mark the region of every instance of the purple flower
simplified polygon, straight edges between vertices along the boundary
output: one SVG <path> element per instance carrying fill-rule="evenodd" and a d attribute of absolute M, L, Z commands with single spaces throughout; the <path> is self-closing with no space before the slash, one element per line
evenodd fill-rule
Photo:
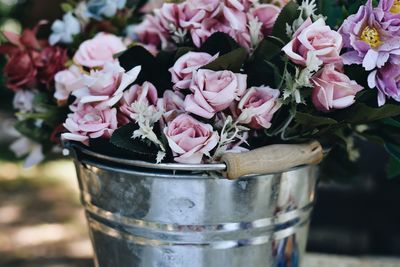
<path fill-rule="evenodd" d="M 385 104 L 387 98 L 392 98 L 400 103 L 400 66 L 395 64 L 387 63 L 384 67 L 374 71 L 369 74 L 368 81 L 369 87 L 373 88 L 376 87 L 378 88 L 378 103 L 380 107 Z"/>
<path fill-rule="evenodd" d="M 378 10 L 382 10 L 383 14 L 383 19 L 382 24 L 383 28 L 390 32 L 395 34 L 398 35 L 400 34 L 400 1 L 398 0 L 381 0 L 378 7 Z"/>
<path fill-rule="evenodd" d="M 389 27 L 385 21 L 385 15 L 387 11 L 383 10 L 383 4 L 377 8 L 373 8 L 371 0 L 368 0 L 367 4 L 361 7 L 357 13 L 348 17 L 339 30 L 343 37 L 344 47 L 347 48 L 347 52 L 342 55 L 344 63 L 348 65 L 353 64 L 361 64 L 368 71 L 383 67 L 387 62 L 392 60 L 399 61 L 400 49 L 400 37 L 393 29 Z"/>

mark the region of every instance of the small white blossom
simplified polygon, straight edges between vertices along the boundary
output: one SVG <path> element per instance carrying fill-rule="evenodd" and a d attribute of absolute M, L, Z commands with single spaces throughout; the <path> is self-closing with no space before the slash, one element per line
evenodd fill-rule
<path fill-rule="evenodd" d="M 27 155 L 23 165 L 24 168 L 29 168 L 33 166 L 38 164 L 44 160 L 44 153 L 43 155 L 42 145 L 31 140 L 25 137 L 20 137 L 20 138 L 10 145 L 10 150 L 14 152 L 17 157 L 22 157 Z"/>
<path fill-rule="evenodd" d="M 301 5 L 299 9 L 300 9 L 304 18 L 312 17 L 316 16 L 315 12 L 317 11 L 317 5 L 315 1 L 316 0 L 303 0 Z"/>
<path fill-rule="evenodd" d="M 82 1 L 78 3 L 74 11 L 74 13 L 80 22 L 81 22 L 82 26 L 86 25 L 90 20 L 90 18 L 88 15 L 88 11 L 86 1 Z"/>
<path fill-rule="evenodd" d="M 315 52 L 316 51 L 309 51 L 307 57 L 306 65 L 308 70 L 311 72 L 317 72 L 320 68 L 323 63 L 323 61 L 318 58 Z"/>
<path fill-rule="evenodd" d="M 286 26 L 286 32 L 287 36 L 292 37 L 294 33 L 292 26 L 287 23 Z"/>
<path fill-rule="evenodd" d="M 166 152 L 162 151 L 159 151 L 157 154 L 156 162 L 157 164 L 162 162 L 162 161 L 165 157 L 166 156 Z"/>
<path fill-rule="evenodd" d="M 16 93 L 13 100 L 13 107 L 20 112 L 24 113 L 33 112 L 34 110 L 34 99 L 36 94 L 35 91 L 29 90 L 20 90 L 16 92 Z"/>
<path fill-rule="evenodd" d="M 257 17 L 249 15 L 249 19 L 248 26 L 250 34 L 251 42 L 252 46 L 255 47 L 259 44 L 263 37 L 261 33 L 261 30 L 263 26 L 263 24 Z"/>
<path fill-rule="evenodd" d="M 52 45 L 59 43 L 69 44 L 73 42 L 73 37 L 81 32 L 81 26 L 77 18 L 73 16 L 73 15 L 70 11 L 63 16 L 63 20 L 56 20 L 53 24 L 51 28 L 52 29 L 52 33 L 49 38 L 49 43 Z"/>
<path fill-rule="evenodd" d="M 236 142 L 247 143 L 246 140 L 246 133 L 250 130 L 246 127 L 242 126 L 237 123 L 239 120 L 235 122 L 233 122 L 232 116 L 228 116 L 225 121 L 224 125 L 221 131 L 220 139 L 216 150 L 213 157 L 213 160 L 217 160 L 223 156 L 230 148 Z"/>
<path fill-rule="evenodd" d="M 148 106 L 147 104 L 137 101 L 131 104 L 133 114 L 132 112 L 131 118 L 137 122 L 139 129 L 134 131 L 132 138 L 136 139 L 136 138 L 144 140 L 148 140 L 156 145 L 160 148 L 162 152 L 166 151 L 165 147 L 162 142 L 158 139 L 157 135 L 153 132 L 154 124 L 161 119 L 164 110 L 158 110 L 153 106 Z M 158 159 L 161 154 L 156 158 Z"/>

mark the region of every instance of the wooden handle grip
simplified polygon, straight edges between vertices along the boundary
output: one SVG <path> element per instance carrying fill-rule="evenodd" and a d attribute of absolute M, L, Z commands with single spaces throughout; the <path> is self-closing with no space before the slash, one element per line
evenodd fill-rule
<path fill-rule="evenodd" d="M 260 148 L 244 153 L 227 153 L 222 157 L 222 161 L 226 163 L 227 167 L 227 170 L 225 174 L 229 179 L 236 179 L 244 175 L 253 174 L 264 174 L 281 172 L 297 166 L 319 164 L 323 158 L 323 149 L 318 141 L 314 141 L 306 144 L 284 145 L 285 144 L 272 145 Z"/>

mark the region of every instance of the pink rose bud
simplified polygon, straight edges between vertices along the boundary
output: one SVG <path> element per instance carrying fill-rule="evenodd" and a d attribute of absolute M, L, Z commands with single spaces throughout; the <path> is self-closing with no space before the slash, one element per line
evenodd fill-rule
<path fill-rule="evenodd" d="M 226 0 L 225 0 L 225 5 L 223 5 L 223 15 L 227 25 L 231 28 L 235 30 L 242 31 L 242 32 L 246 31 L 247 19 L 247 15 L 246 10 L 249 5 L 247 6 L 244 5 L 249 3 L 249 1 Z"/>
<path fill-rule="evenodd" d="M 281 10 L 281 9 L 274 5 L 270 4 L 260 4 L 255 7 L 255 8 L 251 10 L 251 14 L 255 17 L 263 24 L 262 28 L 262 32 L 264 36 L 271 34 L 272 30 L 272 29 Z"/>
<path fill-rule="evenodd" d="M 238 109 L 240 114 L 237 120 L 241 123 L 247 124 L 252 128 L 256 129 L 265 128 L 267 129 L 271 127 L 271 121 L 275 112 L 280 108 L 282 104 L 278 100 L 279 94 L 280 96 L 280 91 L 276 89 L 272 89 L 266 86 L 262 86 L 258 87 L 251 87 L 240 101 L 238 105 Z"/>
<path fill-rule="evenodd" d="M 185 112 L 184 107 L 184 95 L 178 91 L 166 90 L 163 95 L 163 96 L 164 97 L 159 99 L 157 104 L 158 110 L 163 110 L 163 114 L 162 119 L 160 122 L 162 124 L 160 128 L 164 128 L 165 124 L 172 120 L 177 116 L 180 114 Z"/>
<path fill-rule="evenodd" d="M 119 109 L 127 118 L 131 120 L 132 116 L 135 112 L 132 106 L 133 103 L 138 102 L 147 106 L 153 109 L 155 113 L 158 100 L 157 90 L 153 84 L 149 82 L 144 82 L 142 86 L 135 84 L 129 89 L 125 91 L 121 100 Z"/>
<path fill-rule="evenodd" d="M 73 60 L 75 64 L 80 65 L 91 68 L 104 66 L 108 62 L 115 62 L 114 55 L 119 53 L 127 49 L 126 45 L 122 41 L 119 37 L 111 34 L 101 32 L 92 39 L 86 41 L 81 44 L 78 50 L 74 55 Z"/>
<path fill-rule="evenodd" d="M 218 112 L 228 108 L 235 99 L 237 99 L 243 95 L 247 86 L 247 75 L 234 73 L 230 71 L 216 71 L 201 69 L 193 73 L 193 79 L 190 88 L 193 93 L 185 97 L 185 110 L 192 113 L 207 119 L 211 118 Z"/>
<path fill-rule="evenodd" d="M 294 63 L 305 66 L 310 55 L 312 53 L 325 64 L 341 62 L 340 52 L 343 46 L 342 36 L 338 32 L 331 30 L 329 26 L 326 25 L 324 20 L 322 17 L 313 23 L 309 17 L 295 33 L 292 40 L 282 49 Z"/>
<path fill-rule="evenodd" d="M 312 101 L 315 107 L 319 110 L 325 112 L 335 109 L 342 109 L 351 106 L 355 101 L 355 97 L 357 93 L 363 89 L 363 87 L 359 85 L 354 81 L 350 80 L 348 76 L 336 70 L 333 64 L 327 65 L 321 70 L 312 78 L 312 82 L 314 86 L 312 93 Z"/>
<path fill-rule="evenodd" d="M 85 87 L 83 80 L 83 75 L 78 67 L 73 64 L 70 68 L 59 72 L 55 76 L 55 90 L 54 97 L 60 102 L 65 102 L 74 91 Z"/>
<path fill-rule="evenodd" d="M 209 153 L 213 149 L 215 148 L 219 141 L 219 137 L 217 132 L 213 131 L 213 127 L 211 125 L 202 123 L 198 121 L 189 115 L 183 113 L 167 124 L 169 125 L 164 129 L 164 133 L 167 138 L 169 145 L 173 152 L 175 161 L 181 163 L 186 163 L 197 164 L 201 163 L 204 155 Z"/>
<path fill-rule="evenodd" d="M 166 112 L 178 110 L 179 111 L 184 111 L 184 96 L 183 94 L 179 92 L 175 92 L 170 90 L 166 90 L 163 95 L 162 102 L 162 109 Z"/>
<path fill-rule="evenodd" d="M 171 72 L 172 76 L 172 81 L 174 84 L 174 89 L 188 89 L 192 80 L 193 72 L 213 61 L 218 57 L 218 54 L 212 57 L 209 53 L 193 52 L 188 52 L 179 58 L 174 65 L 169 71 Z"/>
<path fill-rule="evenodd" d="M 88 145 L 89 138 L 93 138 L 93 139 L 102 137 L 106 138 L 110 138 L 115 129 L 117 129 L 117 112 L 115 108 L 111 109 L 109 108 L 103 109 L 99 109 L 89 104 L 78 104 L 74 109 L 74 113 L 69 114 L 63 126 L 67 129 L 68 133 L 62 134 L 62 138 L 66 140 L 78 141 Z"/>

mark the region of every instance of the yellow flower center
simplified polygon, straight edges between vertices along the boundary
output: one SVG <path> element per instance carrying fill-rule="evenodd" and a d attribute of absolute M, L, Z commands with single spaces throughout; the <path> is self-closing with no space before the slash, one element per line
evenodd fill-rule
<path fill-rule="evenodd" d="M 380 39 L 380 36 L 378 30 L 374 28 L 370 28 L 369 26 L 366 26 L 362 32 L 360 38 L 363 41 L 367 43 L 373 48 L 379 47 L 382 43 Z"/>
<path fill-rule="evenodd" d="M 400 0 L 394 0 L 393 4 L 390 10 L 391 13 L 398 14 L 400 13 Z"/>

